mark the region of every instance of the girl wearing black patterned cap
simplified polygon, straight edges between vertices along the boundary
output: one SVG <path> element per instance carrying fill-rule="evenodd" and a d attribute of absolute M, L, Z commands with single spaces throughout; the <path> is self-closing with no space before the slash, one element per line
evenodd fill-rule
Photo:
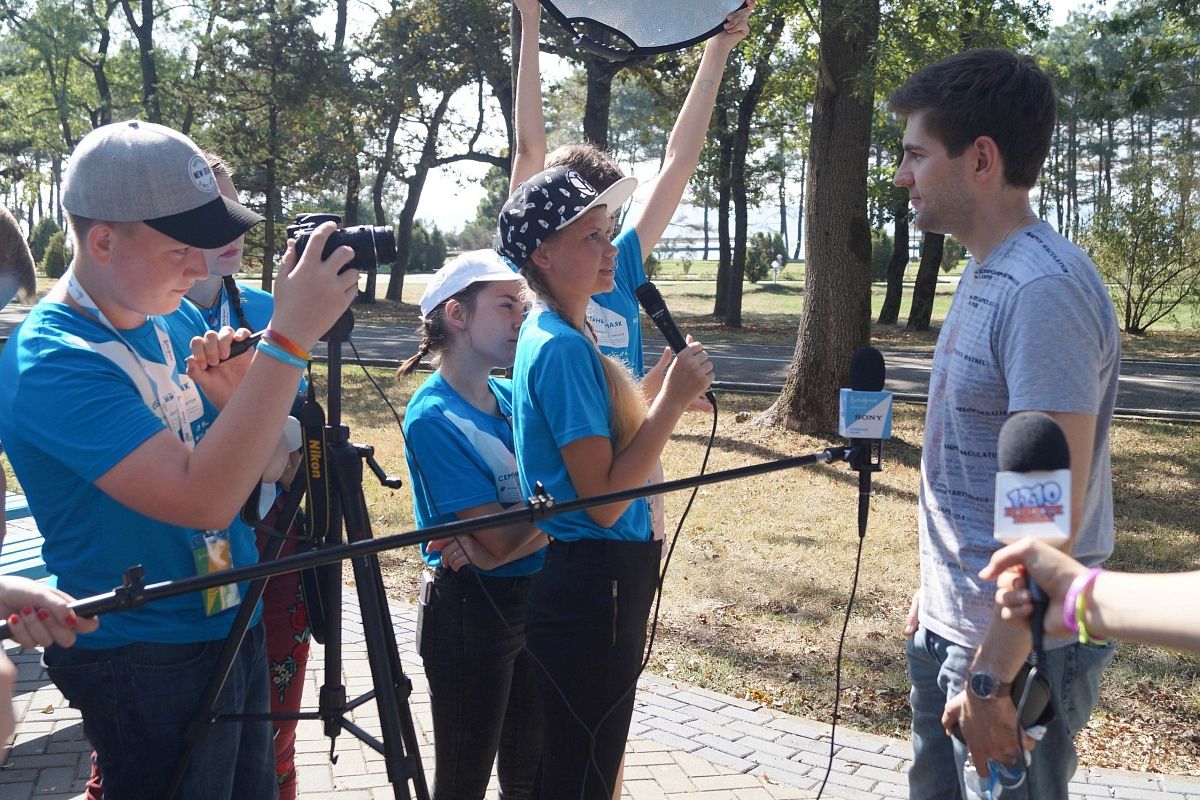
<path fill-rule="evenodd" d="M 501 252 L 519 267 L 532 292 L 534 305 L 520 332 L 514 371 L 514 439 L 522 488 L 528 496 L 539 481 L 557 502 L 644 486 L 676 422 L 690 403 L 710 386 L 713 370 L 703 346 L 691 341 L 668 370 L 663 389 L 648 408 L 625 367 L 600 354 L 585 314 L 589 297 L 613 289 L 616 248 L 608 240 L 608 214 L 628 198 L 637 180 L 624 178 L 600 194 L 575 171 L 560 167 L 543 171 L 519 186 L 499 215 Z M 641 499 L 550 517 L 540 525 L 551 538 L 544 569 L 532 588 L 526 624 L 528 649 L 540 664 L 539 676 L 545 720 L 542 797 L 609 799 L 628 733 L 646 634 L 646 622 L 656 583 L 661 543 L 653 541 L 648 503 Z"/>

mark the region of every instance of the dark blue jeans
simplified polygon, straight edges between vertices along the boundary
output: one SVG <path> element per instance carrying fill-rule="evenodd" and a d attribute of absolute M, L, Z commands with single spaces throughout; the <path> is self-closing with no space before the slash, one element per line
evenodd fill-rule
<path fill-rule="evenodd" d="M 547 800 L 610 800 L 628 735 L 646 636 L 646 623 L 657 583 L 661 542 L 586 540 L 550 543 L 543 572 L 536 577 L 529 604 L 527 646 L 543 668 L 538 671 L 545 727 L 540 798 Z"/>
<path fill-rule="evenodd" d="M 421 655 L 429 684 L 434 731 L 435 771 L 433 797 L 437 800 L 483 800 L 494 761 L 496 765 L 503 800 L 526 800 L 531 794 L 541 754 L 542 725 L 532 661 L 524 650 L 526 606 L 532 577 L 480 577 L 466 569 L 457 572 L 437 570 L 432 597 L 424 612 L 421 636 Z"/>
<path fill-rule="evenodd" d="M 105 797 L 115 800 L 160 800 L 165 797 L 181 756 L 186 729 L 199 712 L 198 703 L 220 651 L 222 641 L 181 644 L 139 643 L 113 649 L 47 648 L 44 658 L 51 678 L 71 705 L 81 711 L 85 732 L 97 754 Z M 211 729 L 189 762 L 177 800 L 259 800 L 277 796 L 270 722 L 222 723 Z M 265 713 L 269 712 L 269 686 L 264 635 L 261 623 L 248 632 L 215 708 L 218 714 Z"/>

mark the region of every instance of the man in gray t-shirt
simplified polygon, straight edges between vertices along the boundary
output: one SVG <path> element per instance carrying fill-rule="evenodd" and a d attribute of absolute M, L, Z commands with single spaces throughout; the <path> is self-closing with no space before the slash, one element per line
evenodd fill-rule
<path fill-rule="evenodd" d="M 994 585 L 976 575 L 1000 544 L 992 535 L 998 431 L 1010 414 L 1034 410 L 1049 413 L 1064 430 L 1071 452 L 1073 534 L 1062 546 L 1087 565 L 1100 564 L 1112 551 L 1113 527 L 1109 433 L 1119 370 L 1119 334 L 1111 300 L 1089 257 L 1032 214 L 1028 197 L 1048 150 L 1055 119 L 1055 96 L 1049 79 L 1029 58 L 994 49 L 964 52 L 919 71 L 892 97 L 892 108 L 907 119 L 903 160 L 894 182 L 909 191 L 918 229 L 955 235 L 972 254 L 939 337 L 931 376 L 919 494 L 921 582 L 906 629 L 913 716 L 914 763 L 909 775 L 912 798 L 962 797 L 961 772 L 969 752 L 982 776 L 989 765 L 1017 763 L 1015 708 L 1006 691 L 1030 649 L 1029 631 L 995 620 Z M 1048 643 L 1047 667 L 1059 713 L 1034 752 L 1026 783 L 1004 797 L 1065 798 L 1076 764 L 1073 739 L 1095 705 L 1100 675 L 1113 649 L 1060 640 Z M 959 722 L 967 746 L 945 735 Z"/>

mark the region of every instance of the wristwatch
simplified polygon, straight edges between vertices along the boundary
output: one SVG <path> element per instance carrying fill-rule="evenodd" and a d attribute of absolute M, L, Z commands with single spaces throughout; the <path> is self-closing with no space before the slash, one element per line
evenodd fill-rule
<path fill-rule="evenodd" d="M 1006 696 L 1010 693 L 1012 682 L 1005 682 L 999 681 L 989 673 L 981 671 L 977 672 L 973 671 L 969 673 L 969 687 L 972 694 L 979 699 L 991 700 Z"/>

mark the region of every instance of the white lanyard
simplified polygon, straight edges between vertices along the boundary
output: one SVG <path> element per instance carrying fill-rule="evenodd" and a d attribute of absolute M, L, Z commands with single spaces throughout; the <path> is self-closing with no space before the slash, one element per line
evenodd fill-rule
<path fill-rule="evenodd" d="M 196 445 L 191 425 L 192 419 L 198 418 L 202 409 L 202 402 L 198 391 L 191 379 L 177 371 L 177 363 L 169 334 L 161 317 L 147 317 L 154 327 L 172 385 L 160 386 L 153 376 L 159 366 L 156 362 L 147 362 L 112 324 L 83 287 L 72 269 L 67 271 L 67 293 L 86 312 L 95 318 L 119 340 L 131 353 L 149 384 L 156 399 L 156 403 L 147 402 L 148 407 L 170 428 L 176 431 L 183 443 L 190 449 Z M 126 365 L 114 361 L 125 371 Z"/>
<path fill-rule="evenodd" d="M 220 325 L 218 329 L 219 330 L 225 327 L 231 327 L 231 302 L 226 287 L 223 282 L 218 298 L 219 318 Z"/>

